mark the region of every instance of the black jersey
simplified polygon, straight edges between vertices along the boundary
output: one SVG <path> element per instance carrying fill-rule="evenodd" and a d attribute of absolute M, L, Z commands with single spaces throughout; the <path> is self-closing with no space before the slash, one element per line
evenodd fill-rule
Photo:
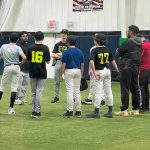
<path fill-rule="evenodd" d="M 53 53 L 61 53 L 68 48 L 67 43 L 63 43 L 61 40 L 60 42 L 56 43 L 53 50 Z"/>
<path fill-rule="evenodd" d="M 29 72 L 30 78 L 35 78 L 46 79 L 47 77 L 46 62 L 49 61 L 50 61 L 50 54 L 49 49 L 46 45 L 40 44 L 36 44 L 29 47 L 28 55 L 29 67 Z"/>
<path fill-rule="evenodd" d="M 109 49 L 104 46 L 100 46 L 98 47 L 94 47 L 96 48 L 92 49 L 90 56 L 90 60 L 93 60 L 94 61 L 95 69 L 96 70 L 100 70 L 104 68 L 104 67 L 108 67 L 109 61 L 113 61 L 114 59 L 111 52 L 110 53 Z"/>

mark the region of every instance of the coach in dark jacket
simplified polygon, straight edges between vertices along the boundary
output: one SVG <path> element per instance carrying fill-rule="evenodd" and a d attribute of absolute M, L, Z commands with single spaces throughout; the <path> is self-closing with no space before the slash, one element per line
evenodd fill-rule
<path fill-rule="evenodd" d="M 129 113 L 132 115 L 139 115 L 140 98 L 139 79 L 139 69 L 141 54 L 141 44 L 142 46 L 141 38 L 140 38 L 136 36 L 139 32 L 139 28 L 137 26 L 133 25 L 132 25 L 128 27 L 128 32 L 127 30 L 128 38 L 129 38 L 124 44 L 119 47 L 116 53 L 119 58 L 120 76 L 121 95 L 121 101 L 122 103 L 121 110 L 120 112 L 116 112 L 115 114 L 121 116 L 128 116 L 128 112 L 127 110 L 129 106 L 129 91 L 131 91 L 132 97 L 132 111 Z"/>

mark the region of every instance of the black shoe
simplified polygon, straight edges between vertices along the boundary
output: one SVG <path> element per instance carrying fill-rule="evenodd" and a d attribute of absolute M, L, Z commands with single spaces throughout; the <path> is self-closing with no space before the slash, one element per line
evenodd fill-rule
<path fill-rule="evenodd" d="M 104 106 L 105 104 L 105 100 L 102 100 L 101 102 L 101 106 Z"/>
<path fill-rule="evenodd" d="M 76 117 L 81 118 L 81 111 L 76 111 L 75 115 Z"/>
<path fill-rule="evenodd" d="M 112 112 L 108 112 L 104 114 L 104 117 L 110 118 L 114 117 L 113 116 Z"/>
<path fill-rule="evenodd" d="M 73 111 L 68 111 L 68 109 L 64 115 L 65 117 L 69 118 L 73 117 Z"/>
<path fill-rule="evenodd" d="M 33 117 L 35 113 L 36 112 L 32 112 L 31 117 Z"/>
<path fill-rule="evenodd" d="M 53 103 L 59 103 L 59 98 L 58 97 L 54 97 L 54 99 L 50 102 Z"/>
<path fill-rule="evenodd" d="M 92 105 L 92 100 L 91 100 L 87 98 L 88 99 L 86 99 L 80 102 L 83 104 L 88 105 Z"/>
<path fill-rule="evenodd" d="M 89 118 L 94 118 L 99 119 L 100 118 L 100 114 L 98 113 L 92 112 L 94 113 L 87 114 L 86 117 Z"/>
<path fill-rule="evenodd" d="M 41 115 L 41 113 L 31 112 L 33 113 L 32 117 L 38 119 Z"/>

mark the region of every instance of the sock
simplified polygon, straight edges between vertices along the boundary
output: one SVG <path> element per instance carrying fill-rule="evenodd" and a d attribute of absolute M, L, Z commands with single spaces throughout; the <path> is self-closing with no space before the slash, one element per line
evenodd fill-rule
<path fill-rule="evenodd" d="M 99 114 L 99 108 L 95 108 L 95 113 L 98 114 Z"/>
<path fill-rule="evenodd" d="M 4 92 L 0 91 L 0 100 L 1 100 L 3 93 Z"/>
<path fill-rule="evenodd" d="M 10 107 L 13 108 L 16 97 L 16 92 L 11 92 L 10 103 Z"/>
<path fill-rule="evenodd" d="M 112 108 L 114 108 L 112 106 L 108 106 L 108 112 L 112 112 Z"/>

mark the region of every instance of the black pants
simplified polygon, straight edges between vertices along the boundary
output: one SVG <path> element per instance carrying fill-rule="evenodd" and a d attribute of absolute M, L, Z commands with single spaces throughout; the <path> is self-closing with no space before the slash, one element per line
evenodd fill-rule
<path fill-rule="evenodd" d="M 134 66 L 134 67 L 130 68 L 132 67 L 126 67 L 120 68 L 120 79 L 121 95 L 121 103 L 122 101 L 121 111 L 127 110 L 129 106 L 129 92 L 131 92 L 132 96 L 132 109 L 135 110 L 139 109 L 140 107 L 140 96 L 139 79 L 139 67 Z"/>
<path fill-rule="evenodd" d="M 143 110 L 148 109 L 149 109 L 149 90 L 148 85 L 150 77 L 150 69 L 148 69 L 140 71 L 140 86 L 142 101 L 142 105 L 141 106 Z"/>

